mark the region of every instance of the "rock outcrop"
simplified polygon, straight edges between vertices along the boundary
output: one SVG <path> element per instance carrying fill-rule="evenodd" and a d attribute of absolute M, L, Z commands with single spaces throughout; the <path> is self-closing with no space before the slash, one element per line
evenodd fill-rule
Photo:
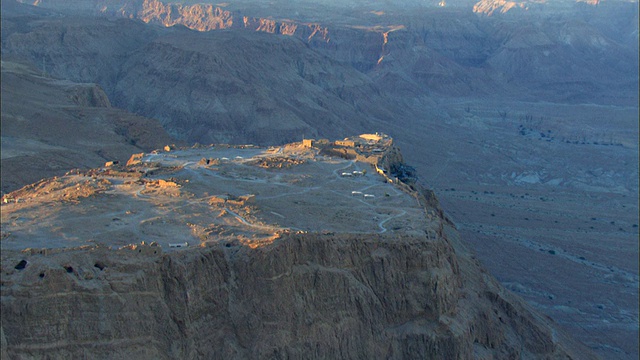
<path fill-rule="evenodd" d="M 589 354 L 554 329 L 548 320 L 531 311 L 522 301 L 503 289 L 461 246 L 452 228 L 445 226 L 445 231 L 435 240 L 412 236 L 288 233 L 270 245 L 256 248 L 227 244 L 166 254 L 156 254 L 133 247 L 115 251 L 97 247 L 42 253 L 34 251 L 2 255 L 2 350 L 7 358 L 43 357 L 61 358 L 92 357 L 156 359 L 161 358 L 437 358 L 458 359 L 481 358 L 591 358 Z M 27 262 L 23 269 L 15 266 L 22 260 Z"/>
<path fill-rule="evenodd" d="M 561 333 L 550 320 L 540 316 L 491 277 L 462 244 L 454 226 L 445 219 L 434 195 L 411 179 L 390 186 L 383 175 L 373 174 L 367 180 L 390 187 L 398 186 L 418 201 L 419 219 L 430 224 L 427 231 L 414 223 L 410 229 L 377 232 L 309 231 L 281 228 L 267 241 L 257 240 L 255 235 L 221 238 L 209 237 L 197 247 L 165 252 L 157 243 L 123 246 L 115 251 L 102 242 L 72 248 L 20 249 L 21 240 L 6 231 L 22 231 L 19 226 L 3 226 L 3 239 L 12 237 L 11 246 L 2 250 L 1 338 L 3 357 L 12 358 L 126 358 L 155 359 L 238 358 L 362 358 L 409 359 L 594 358 L 590 352 Z M 192 186 L 202 174 L 216 173 L 214 169 L 190 168 L 191 180 L 162 166 L 157 154 L 154 166 L 157 178 L 149 180 L 134 166 L 122 174 L 125 186 L 138 183 L 179 187 L 174 181 L 183 183 L 182 191 L 162 200 L 165 215 L 140 221 L 144 223 L 170 217 L 195 200 Z M 114 173 L 92 171 L 88 180 L 79 173 L 66 176 L 66 190 L 77 189 L 72 204 L 58 209 L 60 213 L 91 211 L 91 197 L 117 192 L 110 185 L 121 182 Z M 35 214 L 39 205 L 37 191 L 52 193 L 51 202 L 62 186 L 54 181 L 23 188 L 10 197 L 29 199 L 29 206 L 23 209 L 15 199 L 8 217 L 29 209 Z M 395 169 L 407 168 L 400 152 L 386 136 L 387 144 L 375 165 Z M 238 197 L 238 203 L 248 213 L 260 212 L 260 204 L 284 212 L 266 203 L 252 195 Z M 117 203 L 135 202 L 142 195 L 147 206 L 153 202 L 153 193 L 132 190 L 134 200 L 120 199 Z M 227 209 L 234 200 L 205 196 L 210 206 L 223 202 Z M 219 176 L 247 166 L 240 163 L 224 171 Z M 175 156 L 170 158 L 173 171 L 179 171 L 174 161 L 184 161 Z M 315 186 L 332 180 L 318 179 Z M 348 168 L 355 162 L 342 159 Z M 199 227 L 191 221 L 186 224 L 194 229 Z M 191 232 L 176 223 L 181 232 Z M 62 226 L 64 216 L 55 220 Z M 270 227 L 259 224 L 260 231 Z M 203 149 L 190 150 L 198 155 Z M 140 206 L 134 213 L 143 214 Z M 123 213 L 121 209 L 108 214 Z"/>

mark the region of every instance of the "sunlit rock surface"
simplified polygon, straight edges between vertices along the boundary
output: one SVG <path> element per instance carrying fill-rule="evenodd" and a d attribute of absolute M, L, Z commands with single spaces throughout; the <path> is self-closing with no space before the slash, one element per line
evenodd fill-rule
<path fill-rule="evenodd" d="M 30 186 L 2 197 L 2 353 L 9 358 L 37 357 L 184 358 L 453 358 L 593 358 L 589 351 L 558 332 L 550 320 L 532 311 L 523 301 L 502 288 L 463 247 L 456 230 L 443 215 L 433 194 L 417 185 L 389 137 L 377 141 L 359 137 L 338 144 L 293 144 L 279 148 L 262 149 L 251 146 L 180 149 L 133 157 L 128 165 L 78 172 Z M 323 205 L 326 192 L 336 198 Z M 358 213 L 372 213 L 359 220 Z M 336 158 L 322 153 L 343 154 Z M 326 213 L 313 213 L 319 207 Z"/>

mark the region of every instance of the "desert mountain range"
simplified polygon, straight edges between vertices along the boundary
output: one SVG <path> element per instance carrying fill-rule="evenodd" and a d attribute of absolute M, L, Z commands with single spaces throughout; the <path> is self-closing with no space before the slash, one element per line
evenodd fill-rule
<path fill-rule="evenodd" d="M 392 4 L 374 1 L 340 2 L 269 2 L 236 1 L 223 4 L 173 3 L 154 1 L 41 1 L 2 2 L 2 190 L 4 194 L 46 177 L 59 176 L 74 168 L 95 168 L 115 159 L 125 163 L 132 153 L 147 152 L 171 144 L 183 145 L 219 143 L 277 145 L 307 138 L 337 138 L 379 130 L 391 135 L 423 182 L 438 195 L 446 213 L 481 260 L 502 283 L 575 334 L 577 338 L 605 358 L 637 359 L 638 219 L 638 3 L 622 1 L 580 2 L 557 1 L 539 2 L 472 1 Z"/>

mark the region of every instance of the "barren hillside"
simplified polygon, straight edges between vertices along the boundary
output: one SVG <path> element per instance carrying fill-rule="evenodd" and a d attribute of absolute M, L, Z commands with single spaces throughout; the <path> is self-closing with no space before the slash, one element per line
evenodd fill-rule
<path fill-rule="evenodd" d="M 92 168 L 110 161 L 126 161 L 131 154 L 142 150 L 149 151 L 174 142 L 156 121 L 129 113 L 111 106 L 109 99 L 98 85 L 89 83 L 79 83 L 51 78 L 28 65 L 2 60 L 2 193 L 8 192 L 44 178 L 63 174 L 74 168 Z"/>

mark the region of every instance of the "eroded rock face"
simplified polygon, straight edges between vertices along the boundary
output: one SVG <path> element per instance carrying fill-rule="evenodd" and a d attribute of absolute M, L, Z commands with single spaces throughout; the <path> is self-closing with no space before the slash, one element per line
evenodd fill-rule
<path fill-rule="evenodd" d="M 389 131 L 400 122 L 422 117 L 421 98 L 467 96 L 535 101 L 637 104 L 637 74 L 637 34 L 633 36 L 637 21 L 625 7 L 611 7 L 594 13 L 591 8 L 550 17 L 542 13 L 520 14 L 517 22 L 508 17 L 483 17 L 460 9 L 444 10 L 427 9 L 358 17 L 330 13 L 313 21 L 280 18 L 263 9 L 252 11 L 265 16 L 244 15 L 242 11 L 210 5 L 183 5 L 149 0 L 141 1 L 93 2 L 93 11 L 102 18 L 80 17 L 15 18 L 15 8 L 3 13 L 2 54 L 26 59 L 56 76 L 79 82 L 98 82 L 115 106 L 160 120 L 169 134 L 191 142 L 282 144 L 305 137 L 340 137 L 377 128 Z M 38 2 L 38 8 L 67 9 L 67 2 Z M 609 18 L 619 19 L 615 26 L 607 25 Z"/>
<path fill-rule="evenodd" d="M 120 358 L 362 358 L 447 358 L 564 357 L 576 350 L 558 342 L 547 322 L 529 311 L 523 303 L 507 294 L 476 264 L 465 257 L 461 264 L 447 238 L 432 240 L 410 236 L 286 234 L 272 245 L 256 248 L 223 245 L 162 255 L 132 248 L 115 251 L 99 248 L 70 250 L 57 253 L 2 255 L 2 349 L 9 358 L 40 357 L 67 358 L 80 356 Z M 21 258 L 28 262 L 23 270 L 13 268 Z"/>
<path fill-rule="evenodd" d="M 117 174 L 98 170 L 82 175 L 70 174 L 59 180 L 24 188 L 4 197 L 3 220 L 1 271 L 2 352 L 5 357 L 100 358 L 312 358 L 435 358 L 458 359 L 481 358 L 592 358 L 591 353 L 568 338 L 491 278 L 461 243 L 457 230 L 444 216 L 433 193 L 413 181 L 389 180 L 395 173 L 408 168 L 392 139 L 385 135 L 364 134 L 361 138 L 378 138 L 378 148 L 368 150 L 361 144 L 361 158 L 369 151 L 376 171 L 365 183 L 340 178 L 337 172 L 354 166 L 354 161 L 321 158 L 336 169 L 329 178 L 311 176 L 313 169 L 299 164 L 307 189 L 344 181 L 350 189 L 359 184 L 367 189 L 384 186 L 385 198 L 408 197 L 402 212 L 376 223 L 381 232 L 356 226 L 359 201 L 350 193 L 323 209 L 345 214 L 342 227 L 334 219 L 315 215 L 311 207 L 298 207 L 295 213 L 302 213 L 331 230 L 291 230 L 250 214 L 271 213 L 281 221 L 294 216 L 283 208 L 320 202 L 320 198 L 289 187 L 280 180 L 289 177 L 292 185 L 301 181 L 290 170 L 278 170 L 278 195 L 212 197 L 208 194 L 225 192 L 201 177 L 215 175 L 220 186 L 228 174 L 236 174 L 247 166 L 242 155 L 229 168 L 192 168 L 178 175 L 190 161 L 188 155 L 200 156 L 204 149 L 168 150 L 166 158 L 154 152 L 153 171 L 135 167 Z M 255 192 L 269 193 L 267 184 L 274 171 L 256 167 L 264 179 L 248 174 L 233 181 L 252 185 Z M 21 227 L 28 217 L 48 218 L 50 207 L 57 207 L 58 221 L 43 242 L 36 241 L 51 223 Z M 107 207 L 117 189 L 109 187 L 117 182 L 128 189 L 131 196 L 115 199 L 119 207 L 108 209 L 108 225 L 95 204 Z M 112 251 L 126 237 L 151 239 L 152 233 L 162 232 L 162 237 L 150 244 L 126 245 Z M 300 142 L 271 153 L 277 158 L 290 155 L 297 159 L 305 148 Z M 412 205 L 417 212 L 410 225 L 382 227 L 394 218 L 406 215 Z M 122 222 L 114 214 L 130 217 L 133 226 L 126 232 L 102 229 Z M 180 250 L 176 242 L 191 239 L 205 226 L 212 230 L 195 246 L 184 242 Z M 93 212 L 94 224 L 68 227 L 79 215 Z M 227 158 L 237 149 L 264 156 L 253 147 L 225 147 Z M 383 215 L 390 204 L 363 202 L 365 207 L 377 207 L 376 214 Z M 152 188 L 172 188 L 163 193 L 128 187 L 147 183 Z M 307 148 L 308 163 L 318 163 L 314 149 Z M 291 190 L 295 200 L 272 201 Z M 203 199 L 195 195 L 205 182 L 209 186 Z M 232 213 L 234 222 L 210 219 Z M 23 249 L 30 244 L 46 244 L 46 249 Z M 205 199 L 204 208 L 184 208 Z M 138 225 L 154 231 L 135 230 Z M 163 160 L 173 165 L 162 169 Z M 303 227 L 303 219 L 292 225 Z M 216 204 L 225 203 L 222 213 Z M 90 236 L 84 245 L 77 241 Z"/>
<path fill-rule="evenodd" d="M 398 106 L 384 97 L 371 79 L 347 65 L 328 58 L 312 50 L 302 41 L 294 37 L 273 36 L 259 32 L 243 31 L 197 33 L 183 27 L 163 29 L 124 19 L 112 20 L 87 18 L 66 20 L 48 19 L 45 26 L 35 24 L 26 33 L 19 30 L 17 20 L 9 18 L 3 28 L 3 53 L 38 64 L 49 74 L 79 82 L 98 82 L 105 91 L 114 106 L 160 120 L 170 134 L 189 142 L 212 143 L 247 143 L 270 144 L 294 141 L 304 137 L 339 137 L 366 131 L 372 122 L 386 122 L 399 113 Z"/>
<path fill-rule="evenodd" d="M 380 80 L 377 84 L 396 93 L 435 93 L 448 96 L 466 96 L 489 95 L 497 91 L 507 95 L 516 91 L 524 96 L 533 88 L 536 96 L 555 101 L 566 93 L 571 95 L 561 100 L 594 99 L 593 93 L 600 91 L 599 85 L 606 83 L 608 93 L 615 90 L 618 97 L 627 97 L 637 85 L 637 81 L 630 81 L 625 74 L 637 72 L 637 4 L 585 2 L 572 4 L 560 2 L 539 3 L 523 1 L 497 1 L 461 2 L 445 9 L 405 4 L 409 9 L 400 9 L 388 4 L 373 4 L 369 6 L 387 9 L 375 17 L 367 18 L 368 6 L 361 6 L 357 17 L 341 6 L 327 4 L 324 16 L 289 20 L 290 14 L 282 15 L 284 4 L 276 3 L 268 10 L 246 4 L 236 4 L 237 9 L 228 5 L 196 4 L 190 5 L 154 0 L 95 3 L 95 12 L 139 19 L 145 22 L 170 26 L 181 25 L 200 31 L 227 29 L 256 31 L 297 37 L 322 53 Z M 609 101 L 616 98 L 604 92 Z M 622 101 L 638 102 L 633 97 Z"/>
<path fill-rule="evenodd" d="M 320 133 L 335 137 L 354 132 L 363 132 L 365 123 L 371 118 L 390 118 L 389 109 L 385 105 L 390 103 L 381 97 L 372 81 L 362 74 L 312 51 L 297 39 L 276 37 L 264 34 L 231 32 L 203 33 L 180 31 L 180 33 L 158 39 L 130 56 L 122 66 L 122 76 L 114 90 L 113 102 L 138 113 L 146 113 L 162 122 L 169 131 L 179 138 L 205 143 L 247 143 L 270 144 L 296 140 L 303 136 L 316 137 Z M 370 99 L 379 99 L 375 105 Z"/>

